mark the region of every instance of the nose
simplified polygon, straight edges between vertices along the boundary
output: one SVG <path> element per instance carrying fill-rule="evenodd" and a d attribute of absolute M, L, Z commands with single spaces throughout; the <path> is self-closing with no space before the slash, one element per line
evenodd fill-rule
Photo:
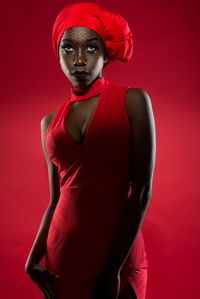
<path fill-rule="evenodd" d="M 86 58 L 83 52 L 84 52 L 83 50 L 79 48 L 76 52 L 75 54 L 74 61 L 74 65 L 86 65 Z"/>

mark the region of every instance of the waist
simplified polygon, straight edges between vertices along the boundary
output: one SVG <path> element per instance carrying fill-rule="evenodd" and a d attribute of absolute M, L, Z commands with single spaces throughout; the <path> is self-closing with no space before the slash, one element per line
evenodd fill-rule
<path fill-rule="evenodd" d="M 73 187 L 73 188 L 62 189 L 58 203 L 55 210 L 53 218 L 56 223 L 60 226 L 64 228 L 77 229 L 77 227 L 88 227 L 96 225 L 97 226 L 101 225 L 106 227 L 106 226 L 111 224 L 111 222 L 116 222 L 120 216 L 124 208 L 127 198 L 128 200 L 127 192 L 117 189 L 111 190 L 105 190 L 93 188 L 77 188 Z"/>

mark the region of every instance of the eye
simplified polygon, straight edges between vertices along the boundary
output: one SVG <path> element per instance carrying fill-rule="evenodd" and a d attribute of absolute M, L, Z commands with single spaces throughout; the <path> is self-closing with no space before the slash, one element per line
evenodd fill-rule
<path fill-rule="evenodd" d="M 100 48 L 96 45 L 90 44 L 88 44 L 87 47 L 89 51 L 90 52 L 94 52 L 94 51 L 99 49 Z"/>
<path fill-rule="evenodd" d="M 73 51 L 74 49 L 72 45 L 68 43 L 63 44 L 61 45 L 62 49 L 64 49 L 65 52 L 69 52 L 68 53 Z M 87 49 L 90 53 L 95 51 L 99 49 L 100 48 L 96 45 L 92 44 L 87 44 L 86 47 Z"/>
<path fill-rule="evenodd" d="M 69 44 L 65 44 L 61 46 L 64 50 L 65 52 L 69 52 L 73 51 L 73 47 Z"/>

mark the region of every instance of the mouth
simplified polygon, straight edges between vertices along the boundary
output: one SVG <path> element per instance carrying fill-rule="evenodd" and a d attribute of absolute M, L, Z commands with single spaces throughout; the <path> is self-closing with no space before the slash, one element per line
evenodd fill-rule
<path fill-rule="evenodd" d="M 74 71 L 76 72 L 72 72 L 72 76 L 76 77 L 75 78 L 80 80 L 83 79 L 83 80 L 89 76 L 89 73 L 88 72 L 80 71 Z"/>

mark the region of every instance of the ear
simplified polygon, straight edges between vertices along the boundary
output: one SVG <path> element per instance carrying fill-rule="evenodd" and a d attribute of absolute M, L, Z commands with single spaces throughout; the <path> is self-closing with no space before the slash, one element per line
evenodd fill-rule
<path fill-rule="evenodd" d="M 104 56 L 104 65 L 108 60 L 108 55 L 107 50 L 104 44 L 103 58 Z"/>

